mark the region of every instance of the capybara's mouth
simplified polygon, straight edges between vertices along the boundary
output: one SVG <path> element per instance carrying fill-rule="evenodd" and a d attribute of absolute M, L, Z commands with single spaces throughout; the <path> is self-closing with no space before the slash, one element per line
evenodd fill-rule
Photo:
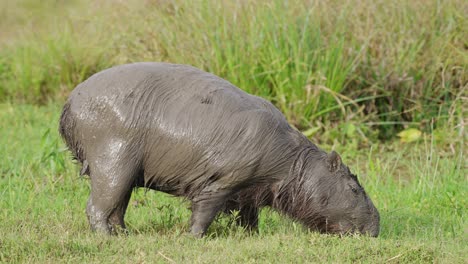
<path fill-rule="evenodd" d="M 366 235 L 374 237 L 378 236 L 378 231 L 377 233 L 368 231 L 363 227 L 364 228 L 359 228 L 351 223 L 335 223 L 331 224 L 329 223 L 325 223 L 318 227 L 318 231 L 325 234 L 331 234 L 343 236 L 356 235 L 354 234 L 362 235 Z"/>

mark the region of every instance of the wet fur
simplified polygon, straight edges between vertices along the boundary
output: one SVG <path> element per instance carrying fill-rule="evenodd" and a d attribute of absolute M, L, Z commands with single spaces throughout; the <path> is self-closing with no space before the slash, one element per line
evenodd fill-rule
<path fill-rule="evenodd" d="M 223 79 L 189 66 L 161 63 L 137 63 L 112 68 L 96 74 L 75 88 L 65 105 L 61 114 L 59 131 L 73 155 L 83 166 L 81 173 L 90 175 L 94 185 L 108 193 L 119 202 L 101 202 L 97 197 L 100 192 L 93 192 L 88 203 L 88 216 L 96 210 L 101 210 L 106 217 L 122 222 L 128 200 L 119 197 L 130 197 L 128 191 L 135 187 L 144 187 L 184 197 L 192 201 L 192 228 L 201 233 L 220 209 L 226 211 L 235 209 L 241 212 L 240 222 L 248 227 L 256 227 L 259 207 L 271 206 L 303 222 L 308 226 L 326 231 L 327 227 L 320 211 L 326 201 L 321 192 L 330 186 L 307 186 L 308 178 L 304 173 L 305 169 L 325 162 L 327 154 L 313 144 L 299 132 L 289 126 L 284 117 L 272 104 L 258 97 L 247 94 Z M 113 193 L 113 188 L 97 186 L 102 180 L 116 180 L 119 192 Z M 90 223 L 99 226 L 103 219 L 90 219 Z M 118 167 L 126 163 L 130 167 Z"/>

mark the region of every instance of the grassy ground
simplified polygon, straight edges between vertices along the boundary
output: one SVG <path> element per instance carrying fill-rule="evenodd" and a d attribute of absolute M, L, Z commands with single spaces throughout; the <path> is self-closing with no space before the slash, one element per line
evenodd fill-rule
<path fill-rule="evenodd" d="M 468 41 L 467 2 L 462 0 L 406 0 L 384 1 L 360 0 L 308 1 L 147 0 L 112 1 L 75 0 L 65 1 L 7 0 L 0 4 L 0 262 L 279 262 L 329 262 L 466 263 L 468 258 L 466 213 L 468 184 L 467 177 L 467 143 Z M 93 73 L 110 66 L 134 61 L 166 61 L 193 65 L 223 77 L 247 91 L 271 100 L 285 115 L 290 122 L 327 150 L 336 149 L 360 179 L 381 213 L 381 235 L 376 239 L 361 237 L 335 237 L 314 233 L 267 209 L 262 212 L 259 234 L 248 235 L 233 224 L 234 216 L 221 216 L 210 228 L 208 237 L 197 241 L 186 234 L 190 212 L 186 202 L 160 193 L 138 190 L 134 192 L 126 219 L 130 236 L 102 237 L 90 234 L 84 210 L 89 190 L 89 181 L 78 176 L 78 170 L 57 134 L 57 122 L 61 106 L 70 90 Z M 424 133 L 413 143 L 399 143 L 396 133 L 409 127 Z"/>
<path fill-rule="evenodd" d="M 337 237 L 319 234 L 305 230 L 299 225 L 267 209 L 262 211 L 259 233 L 250 235 L 233 225 L 233 216 L 220 217 L 210 228 L 208 237 L 200 240 L 193 239 L 186 233 L 190 213 L 184 200 L 151 191 L 139 190 L 134 192 L 126 219 L 130 232 L 130 236 L 108 237 L 96 236 L 89 231 L 84 209 L 89 191 L 89 181 L 78 176 L 78 166 L 72 163 L 69 155 L 58 136 L 57 129 L 60 105 L 39 106 L 2 104 L 0 108 L 0 170 L 0 262 L 161 262 L 281 262 L 390 262 L 403 263 L 410 262 L 465 263 L 468 256 L 466 215 L 468 186 L 466 176 L 466 145 L 457 133 L 446 131 L 444 141 L 429 136 L 417 143 L 405 144 L 397 142 L 390 144 L 374 144 L 367 148 L 355 149 L 351 146 L 336 146 L 346 163 L 356 172 L 381 213 L 381 235 L 376 239 L 361 237 Z M 332 146 L 324 145 L 327 150 Z"/>

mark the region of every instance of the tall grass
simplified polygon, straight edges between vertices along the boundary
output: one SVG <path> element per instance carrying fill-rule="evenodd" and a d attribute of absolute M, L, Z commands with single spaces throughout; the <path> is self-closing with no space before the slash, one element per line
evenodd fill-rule
<path fill-rule="evenodd" d="M 380 129 L 380 137 L 387 138 L 407 123 L 429 131 L 432 119 L 451 121 L 454 127 L 461 121 L 452 116 L 461 110 L 453 105 L 466 94 L 468 56 L 466 52 L 467 19 L 463 12 L 468 6 L 463 0 L 437 1 L 372 1 L 368 0 L 310 1 L 299 0 L 287 1 L 215 1 L 211 0 L 183 1 L 91 1 L 85 0 L 69 2 L 23 0 L 18 2 L 1 2 L 2 9 L 7 8 L 19 20 L 13 20 L 11 13 L 0 20 L 0 29 L 17 28 L 16 33 L 9 31 L 0 40 L 0 101 L 43 103 L 52 100 L 62 100 L 75 85 L 99 70 L 117 64 L 139 61 L 165 61 L 190 64 L 220 75 L 246 91 L 268 98 L 285 114 L 289 121 L 300 129 L 329 127 L 328 122 L 344 121 L 361 126 L 365 124 L 364 130 Z"/>

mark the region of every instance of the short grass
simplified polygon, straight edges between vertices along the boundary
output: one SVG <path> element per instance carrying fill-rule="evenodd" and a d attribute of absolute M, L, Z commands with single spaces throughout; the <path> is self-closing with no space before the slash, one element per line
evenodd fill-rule
<path fill-rule="evenodd" d="M 436 133 L 412 144 L 372 144 L 365 148 L 353 148 L 352 144 L 335 146 L 349 166 L 356 172 L 382 215 L 381 234 L 378 238 L 356 237 L 339 237 L 319 234 L 305 230 L 298 224 L 267 209 L 262 211 L 259 234 L 248 234 L 233 224 L 233 216 L 219 217 L 211 227 L 206 238 L 197 240 L 187 234 L 189 215 L 188 204 L 181 199 L 158 193 L 141 189 L 134 192 L 126 218 L 129 229 L 129 236 L 103 237 L 90 232 L 85 214 L 85 206 L 89 190 L 89 180 L 78 177 L 78 168 L 72 161 L 57 133 L 58 118 L 61 110 L 58 104 L 42 106 L 0 104 L 0 262 L 15 263 L 45 262 L 49 263 L 66 262 L 81 263 L 85 262 L 150 263 L 220 263 L 247 263 L 251 262 L 278 263 L 302 262 L 331 263 L 353 262 L 376 263 L 382 262 L 399 263 L 465 263 L 468 258 L 468 241 L 466 220 L 467 196 L 468 191 L 465 135 L 458 135 L 456 131 L 441 131 L 445 139 L 437 139 Z M 323 145 L 329 151 L 331 146 Z"/>

